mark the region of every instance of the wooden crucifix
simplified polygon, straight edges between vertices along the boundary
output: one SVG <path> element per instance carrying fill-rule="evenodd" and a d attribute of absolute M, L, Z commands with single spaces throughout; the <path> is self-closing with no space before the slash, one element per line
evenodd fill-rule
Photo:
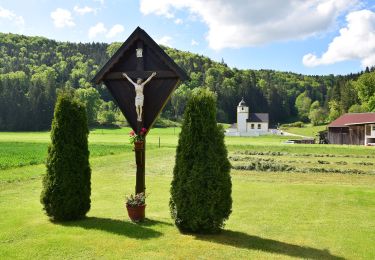
<path fill-rule="evenodd" d="M 136 178 L 135 193 L 145 192 L 145 158 L 146 136 L 162 109 L 166 104 L 179 81 L 187 78 L 185 73 L 174 62 L 146 32 L 137 26 L 137 28 L 102 68 L 93 79 L 96 84 L 104 82 L 116 102 L 135 133 L 140 135 L 142 127 L 146 129 L 144 144 L 142 148 L 136 147 L 134 148 L 137 167 Z"/>
<path fill-rule="evenodd" d="M 133 85 L 135 89 L 136 94 L 135 99 L 135 103 L 137 115 L 137 122 L 142 122 L 142 116 L 144 100 L 143 90 L 145 85 L 156 75 L 156 72 L 153 72 L 150 77 L 149 77 L 143 82 L 144 81 L 140 78 L 138 78 L 136 83 L 124 72 L 123 74 L 125 78 L 127 78 Z"/>

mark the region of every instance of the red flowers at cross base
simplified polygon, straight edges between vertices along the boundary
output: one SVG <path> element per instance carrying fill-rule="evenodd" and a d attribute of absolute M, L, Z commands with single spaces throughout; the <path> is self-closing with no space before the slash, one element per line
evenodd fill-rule
<path fill-rule="evenodd" d="M 146 128 L 142 128 L 140 132 L 140 136 L 141 134 L 142 136 L 146 134 L 145 133 L 147 132 L 147 129 Z"/>
<path fill-rule="evenodd" d="M 147 133 L 147 129 L 146 128 L 142 128 L 139 134 L 138 135 L 133 131 L 132 130 L 129 134 L 129 140 L 132 145 L 135 142 L 144 141 L 145 134 Z"/>

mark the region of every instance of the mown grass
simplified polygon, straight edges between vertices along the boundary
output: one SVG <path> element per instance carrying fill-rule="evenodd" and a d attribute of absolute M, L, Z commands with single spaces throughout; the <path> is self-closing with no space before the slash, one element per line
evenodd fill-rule
<path fill-rule="evenodd" d="M 0 132 L 0 170 L 16 167 L 20 167 L 29 165 L 33 165 L 45 163 L 47 154 L 48 144 L 50 141 L 49 132 L 30 132 L 26 133 L 4 132 Z M 90 155 L 93 157 L 128 152 L 132 149 L 129 143 L 128 134 L 130 132 L 130 128 L 114 129 L 116 130 L 104 129 L 95 129 L 90 132 L 89 139 L 89 145 Z M 177 143 L 177 139 L 180 129 L 181 128 L 171 128 L 169 129 L 153 129 L 147 139 L 147 143 L 149 147 L 168 146 L 175 146 Z"/>
<path fill-rule="evenodd" d="M 95 130 L 90 135 L 90 150 L 95 144 L 98 150 L 117 145 L 125 149 L 117 153 L 91 157 L 92 173 L 92 205 L 87 219 L 63 223 L 51 223 L 43 212 L 39 199 L 42 175 L 46 172 L 43 164 L 10 168 L 0 171 L 0 207 L 2 211 L 0 218 L 0 259 L 48 258 L 53 259 L 69 258 L 150 259 L 259 259 L 278 258 L 337 259 L 375 259 L 375 176 L 371 174 L 356 175 L 352 174 L 271 172 L 232 170 L 233 192 L 233 212 L 223 232 L 217 235 L 202 235 L 180 234 L 174 226 L 169 214 L 168 203 L 177 136 L 173 129 L 152 130 L 148 139 L 146 167 L 147 205 L 147 221 L 142 224 L 134 224 L 129 221 L 124 206 L 124 195 L 133 192 L 135 183 L 135 168 L 134 155 L 127 143 L 127 129 L 113 130 Z M 344 161 L 348 164 L 342 167 L 371 167 L 371 165 L 358 165 L 362 162 L 372 163 L 374 159 L 363 156 L 375 156 L 375 150 L 367 147 L 352 147 L 282 144 L 283 138 L 262 137 L 258 138 L 226 138 L 230 155 L 258 161 L 272 159 L 277 163 L 291 164 L 297 167 L 314 166 L 336 167 L 336 162 Z M 49 133 L 16 134 L 10 133 L 11 137 L 34 145 L 32 136 L 42 139 Z M 13 143 L 0 133 L 0 141 Z M 321 154 L 335 155 L 331 157 L 314 157 Z M 271 155 L 273 151 L 286 154 L 280 155 Z M 245 155 L 244 151 L 252 151 L 253 155 Z M 318 160 L 326 161 L 330 164 L 320 164 Z M 43 145 L 47 145 L 48 141 L 38 141 Z M 161 139 L 160 149 L 158 143 L 159 135 Z"/>
<path fill-rule="evenodd" d="M 239 151 L 235 152 L 229 157 L 232 163 L 232 167 L 235 169 L 244 170 L 257 170 L 266 172 L 270 171 L 287 172 L 299 172 L 304 173 L 319 172 L 349 174 L 371 174 L 375 175 L 374 160 L 375 162 L 375 155 L 341 154 L 322 154 L 300 153 L 276 152 L 260 152 L 247 150 L 245 151 Z"/>
<path fill-rule="evenodd" d="M 307 124 L 300 128 L 298 127 L 283 127 L 283 129 L 282 130 L 287 132 L 299 135 L 310 137 L 317 138 L 318 131 L 319 132 L 327 129 L 327 125 L 324 125 L 314 126 L 310 124 Z"/>
<path fill-rule="evenodd" d="M 20 167 L 29 165 L 33 165 L 45 163 L 47 154 L 48 144 L 44 143 L 13 142 L 0 142 L 0 170 L 16 167 Z M 119 145 L 89 144 L 90 155 L 93 157 L 106 155 L 111 154 L 115 154 L 122 153 L 126 151 L 131 149 L 130 145 Z"/>
<path fill-rule="evenodd" d="M 131 129 L 127 127 L 126 128 L 116 129 L 91 129 L 89 136 L 89 143 L 120 144 L 128 144 L 128 135 Z M 5 142 L 48 143 L 50 142 L 50 132 L 0 132 L 0 142 Z M 177 144 L 177 138 L 181 128 L 175 127 L 177 128 L 157 128 L 151 129 L 147 139 L 148 143 L 157 144 L 159 143 L 159 136 L 161 140 L 161 144 Z"/>
<path fill-rule="evenodd" d="M 327 129 L 327 125 L 320 125 L 314 126 L 311 124 L 306 124 L 302 127 L 282 127 L 282 130 L 286 132 L 294 134 L 299 135 L 316 138 L 319 132 Z"/>

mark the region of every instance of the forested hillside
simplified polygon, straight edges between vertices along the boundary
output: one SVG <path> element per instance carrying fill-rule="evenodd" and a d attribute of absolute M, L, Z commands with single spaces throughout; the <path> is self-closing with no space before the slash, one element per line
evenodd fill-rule
<path fill-rule="evenodd" d="M 168 54 L 186 71 L 191 79 L 181 84 L 164 110 L 161 116 L 173 120 L 180 119 L 187 99 L 195 88 L 206 87 L 216 92 L 218 99 L 218 121 L 232 123 L 236 121 L 236 106 L 243 96 L 253 112 L 268 112 L 273 124 L 300 120 L 311 121 L 315 124 L 327 122 L 348 111 L 357 112 L 375 110 L 375 75 L 374 68 L 365 70 L 368 72 L 343 76 L 309 76 L 293 73 L 268 70 L 240 70 L 228 67 L 224 62 L 215 62 L 206 57 L 169 48 L 163 47 Z M 103 43 L 75 43 L 59 42 L 40 37 L 29 37 L 18 35 L 0 33 L 0 130 L 44 130 L 50 127 L 57 90 L 66 89 L 74 89 L 78 98 L 87 105 L 89 123 L 93 125 L 98 124 L 110 124 L 123 119 L 104 86 L 93 85 L 91 80 L 98 70 L 121 44 L 115 43 L 110 45 Z"/>

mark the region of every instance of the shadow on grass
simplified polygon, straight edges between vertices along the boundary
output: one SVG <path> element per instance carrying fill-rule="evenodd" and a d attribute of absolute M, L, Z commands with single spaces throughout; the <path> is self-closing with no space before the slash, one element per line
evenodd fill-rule
<path fill-rule="evenodd" d="M 287 243 L 275 240 L 263 238 L 256 236 L 249 235 L 245 233 L 227 230 L 223 230 L 222 232 L 216 235 L 197 235 L 196 238 L 200 240 L 208 241 L 221 244 L 235 247 L 255 250 L 259 250 L 265 252 L 285 255 L 293 257 L 312 259 L 334 259 L 341 260 L 346 258 L 338 256 L 332 255 L 329 251 L 325 249 L 323 250 L 310 247 L 301 246 Z"/>
<path fill-rule="evenodd" d="M 89 230 L 99 230 L 132 238 L 141 239 L 149 239 L 159 237 L 164 234 L 148 227 L 158 225 L 170 225 L 169 223 L 163 222 L 147 219 L 146 218 L 144 222 L 136 224 L 131 222 L 114 219 L 103 218 L 93 217 L 88 217 L 81 220 L 76 221 L 64 222 L 55 222 L 57 224 L 68 227 L 80 227 Z"/>

